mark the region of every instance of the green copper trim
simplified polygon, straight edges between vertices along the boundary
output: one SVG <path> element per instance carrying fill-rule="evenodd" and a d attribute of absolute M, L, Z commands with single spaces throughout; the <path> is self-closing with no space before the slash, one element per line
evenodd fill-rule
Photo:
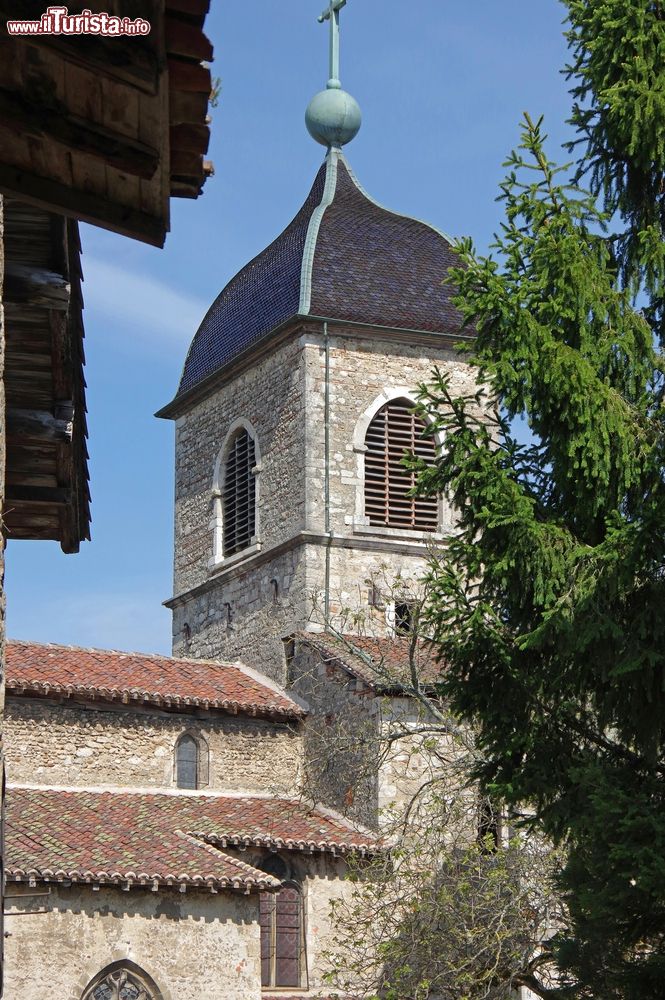
<path fill-rule="evenodd" d="M 322 220 L 326 210 L 332 203 L 335 196 L 337 184 L 337 167 L 339 159 L 342 155 L 339 150 L 331 149 L 327 155 L 326 178 L 321 202 L 313 212 L 309 224 L 302 259 L 300 286 L 299 314 L 304 316 L 309 313 L 311 305 L 313 267 L 316 245 Z"/>
<path fill-rule="evenodd" d="M 330 0 L 329 7 L 317 18 L 320 24 L 330 19 L 330 56 L 328 89 L 341 89 L 340 74 L 340 11 L 346 4 L 348 0 Z"/>

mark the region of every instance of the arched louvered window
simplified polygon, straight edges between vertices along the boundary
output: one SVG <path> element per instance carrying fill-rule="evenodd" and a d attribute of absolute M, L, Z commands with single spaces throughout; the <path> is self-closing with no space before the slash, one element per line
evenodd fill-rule
<path fill-rule="evenodd" d="M 174 760 L 175 783 L 178 788 L 187 789 L 194 789 L 205 787 L 209 780 L 209 754 L 206 742 L 200 737 L 196 738 L 189 733 L 185 733 L 180 736 L 175 745 Z"/>
<path fill-rule="evenodd" d="M 413 453 L 431 465 L 435 459 L 435 443 L 432 436 L 420 437 L 426 429 L 424 421 L 414 414 L 412 402 L 406 399 L 397 399 L 386 404 L 376 413 L 367 430 L 365 441 L 365 513 L 370 525 L 435 532 L 438 525 L 438 505 L 436 497 L 421 498 L 408 495 L 415 485 L 416 476 L 404 468 L 402 461 L 406 452 Z"/>
<path fill-rule="evenodd" d="M 151 978 L 131 961 L 114 963 L 106 968 L 95 977 L 83 993 L 82 1000 L 162 1000 L 162 995 Z"/>
<path fill-rule="evenodd" d="M 241 551 L 250 545 L 255 534 L 255 516 L 256 488 L 254 470 L 256 462 L 254 441 L 245 428 L 239 430 L 231 440 L 225 459 L 222 498 L 223 504 L 223 555 L 229 556 Z"/>

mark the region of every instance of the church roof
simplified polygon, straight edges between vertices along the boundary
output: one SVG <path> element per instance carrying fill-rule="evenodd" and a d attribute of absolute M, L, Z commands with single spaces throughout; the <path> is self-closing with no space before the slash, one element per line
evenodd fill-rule
<path fill-rule="evenodd" d="M 448 239 L 430 225 L 382 208 L 363 191 L 340 150 L 331 149 L 304 204 L 282 234 L 234 277 L 211 306 L 191 344 L 176 399 L 191 392 L 277 328 L 296 316 L 307 316 L 400 329 L 453 335 L 460 332 L 462 318 L 452 303 L 453 290 L 443 282 L 456 257 Z"/>
<path fill-rule="evenodd" d="M 171 658 L 163 656 L 92 649 L 10 640 L 7 644 L 6 687 L 9 694 L 55 695 L 129 704 L 149 704 L 168 709 L 184 709 L 197 708 L 281 719 L 295 719 L 304 716 L 304 710 L 267 679 L 261 680 L 243 665 L 200 660 Z"/>
<path fill-rule="evenodd" d="M 415 666 L 419 682 L 427 686 L 436 683 L 442 668 L 436 657 L 435 647 L 425 640 L 418 640 L 414 645 L 410 636 L 378 637 L 324 633 L 299 632 L 293 637 L 317 650 L 325 660 L 339 664 L 345 670 L 378 691 L 398 693 L 404 685 L 411 685 L 411 665 Z"/>
<path fill-rule="evenodd" d="M 372 836 L 326 810 L 310 808 L 297 799 L 173 793 L 18 787 L 8 787 L 6 803 L 5 863 L 8 878 L 19 881 L 70 881 L 74 883 L 153 887 L 172 886 L 213 889 L 226 887 L 253 891 L 278 887 L 279 881 L 224 853 L 223 848 L 236 845 L 315 852 L 344 853 L 377 849 Z"/>

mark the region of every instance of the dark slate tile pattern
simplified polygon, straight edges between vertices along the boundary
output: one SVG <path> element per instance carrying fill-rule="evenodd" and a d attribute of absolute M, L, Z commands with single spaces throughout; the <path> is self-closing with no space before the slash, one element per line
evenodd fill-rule
<path fill-rule="evenodd" d="M 313 271 L 311 314 L 390 327 L 440 332 L 452 332 L 461 328 L 461 317 L 451 302 L 452 288 L 441 284 L 456 258 L 450 246 L 439 234 L 423 223 L 391 213 L 368 200 L 353 182 L 344 164 L 340 161 L 335 199 L 324 215 L 317 243 Z"/>
<path fill-rule="evenodd" d="M 335 197 L 325 211 L 317 239 L 313 269 L 310 315 L 380 326 L 454 334 L 461 329 L 461 317 L 451 302 L 453 290 L 443 283 L 449 267 L 456 261 L 452 247 L 441 235 L 422 222 L 394 214 L 370 201 L 354 182 L 340 156 Z M 310 218 L 322 200 L 329 160 L 319 171 L 305 204 L 284 232 L 229 283 L 210 308 L 191 345 L 178 392 L 179 396 L 196 386 L 266 334 L 299 312 L 302 261 Z"/>
<path fill-rule="evenodd" d="M 197 385 L 267 333 L 298 312 L 302 258 L 310 219 L 314 210 L 321 202 L 326 173 L 325 162 L 318 173 L 307 200 L 285 231 L 236 275 L 216 299 L 203 321 L 192 343 L 186 360 L 178 394 L 182 394 Z"/>

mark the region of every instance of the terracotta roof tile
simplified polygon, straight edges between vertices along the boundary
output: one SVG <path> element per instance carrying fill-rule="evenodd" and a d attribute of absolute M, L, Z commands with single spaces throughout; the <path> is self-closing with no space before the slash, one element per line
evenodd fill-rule
<path fill-rule="evenodd" d="M 294 637 L 315 649 L 327 660 L 334 661 L 378 691 L 387 692 L 399 692 L 400 688 L 411 683 L 411 637 L 377 637 L 301 632 Z M 437 661 L 434 646 L 425 640 L 419 640 L 413 650 L 414 662 L 420 683 L 429 686 L 436 682 L 442 667 Z"/>
<path fill-rule="evenodd" d="M 76 696 L 106 701 L 157 705 L 163 708 L 200 708 L 275 718 L 300 718 L 305 711 L 276 687 L 262 682 L 240 665 L 198 660 L 171 658 L 155 655 L 78 648 L 10 640 L 7 645 L 7 692 L 17 694 L 54 694 L 67 697 Z"/>
<path fill-rule="evenodd" d="M 270 876 L 222 852 L 219 847 L 242 845 L 280 849 L 340 853 L 372 851 L 377 846 L 371 835 L 357 829 L 328 811 L 309 809 L 299 800 L 267 798 L 10 787 L 7 792 L 6 809 L 5 863 L 8 879 L 23 881 L 63 881 L 157 888 L 164 886 L 241 889 L 247 891 L 278 887 L 279 883 Z"/>

